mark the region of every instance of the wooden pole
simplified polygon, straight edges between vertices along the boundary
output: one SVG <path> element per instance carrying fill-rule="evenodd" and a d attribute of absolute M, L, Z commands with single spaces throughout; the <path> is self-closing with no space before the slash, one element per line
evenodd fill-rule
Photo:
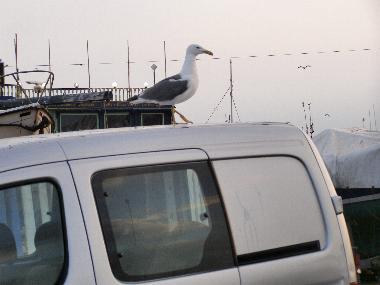
<path fill-rule="evenodd" d="M 230 59 L 230 117 L 231 115 L 230 120 L 230 122 L 233 123 L 233 82 L 232 77 L 233 79 L 232 74 L 232 59 Z"/>
<path fill-rule="evenodd" d="M 89 51 L 89 42 L 87 39 L 87 61 L 88 77 L 88 87 L 90 90 L 91 86 L 90 70 L 90 66 Z"/>
<path fill-rule="evenodd" d="M 127 60 L 128 76 L 128 88 L 131 88 L 130 81 L 130 52 L 129 41 L 127 41 L 127 56 L 128 62 Z"/>

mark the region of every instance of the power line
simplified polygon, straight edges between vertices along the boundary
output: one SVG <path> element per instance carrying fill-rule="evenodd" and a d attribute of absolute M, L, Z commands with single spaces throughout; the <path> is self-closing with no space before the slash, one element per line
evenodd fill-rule
<path fill-rule="evenodd" d="M 265 58 L 269 57 L 273 58 L 285 56 L 305 56 L 312 55 L 331 54 L 329 55 L 336 54 L 343 54 L 345 53 L 351 55 L 355 52 L 366 52 L 371 51 L 375 52 L 380 49 L 374 48 L 362 48 L 360 49 L 344 49 L 340 50 L 320 51 L 308 52 L 306 51 L 302 52 L 298 52 L 276 53 L 278 54 L 271 53 L 260 55 L 235 56 L 225 57 L 226 58 L 220 57 L 214 57 L 210 59 L 196 59 L 200 61 L 205 60 L 224 60 L 237 59 L 244 60 L 251 59 L 249 60 L 260 58 Z M 121 62 L 107 63 L 110 64 L 122 64 L 127 63 L 128 65 L 132 63 L 134 64 L 139 63 L 144 63 L 155 62 L 162 63 L 166 66 L 167 61 L 174 62 L 178 62 L 182 60 L 178 59 L 166 59 L 166 43 L 164 40 L 164 55 L 165 55 L 163 60 L 146 60 L 137 62 L 133 62 L 129 60 L 126 62 Z M 84 64 L 80 66 L 87 65 Z M 97 63 L 100 64 L 102 63 Z"/>

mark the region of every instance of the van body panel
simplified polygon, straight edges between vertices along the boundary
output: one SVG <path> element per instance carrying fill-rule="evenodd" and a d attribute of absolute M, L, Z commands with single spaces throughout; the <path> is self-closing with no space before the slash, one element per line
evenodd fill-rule
<path fill-rule="evenodd" d="M 339 227 L 341 234 L 345 250 L 346 260 L 348 268 L 349 282 L 353 283 L 357 282 L 357 278 L 356 274 L 357 274 L 352 250 L 352 246 L 348 231 L 346 222 L 345 218 L 343 214 L 337 215 Z M 318 165 L 327 187 L 331 197 L 335 197 L 337 194 L 331 178 L 329 174 L 326 166 L 321 156 L 312 140 L 303 134 L 309 143 L 310 147 L 314 154 L 317 161 Z"/>
<path fill-rule="evenodd" d="M 1 187 L 27 183 L 35 181 L 51 181 L 59 186 L 63 198 L 64 226 L 66 232 L 67 244 L 66 261 L 67 273 L 64 272 L 62 276 L 65 284 L 95 284 L 95 278 L 84 224 L 81 211 L 72 177 L 68 166 L 66 162 L 60 162 L 30 167 L 9 171 L 0 174 Z"/>
<path fill-rule="evenodd" d="M 6 171 L 11 169 L 15 169 L 28 166 L 63 161 L 67 160 L 61 148 L 55 141 L 49 140 L 44 140 L 36 136 L 34 137 L 28 137 L 5 139 L 0 139 L 0 172 Z"/>
<path fill-rule="evenodd" d="M 306 141 L 295 127 L 281 123 L 243 123 L 241 124 L 219 125 L 175 126 L 125 128 L 79 131 L 19 138 L 5 139 L 0 140 L 0 161 L 4 161 L 12 155 L 12 168 L 2 164 L 1 171 L 24 166 L 63 160 L 70 160 L 94 157 L 119 155 L 131 153 L 162 151 L 173 149 L 201 148 L 210 153 L 216 152 L 223 153 L 224 149 L 237 156 L 245 152 L 247 147 L 254 143 L 256 144 L 256 149 L 262 153 L 264 149 L 271 152 L 271 145 L 279 141 L 284 147 L 294 140 L 298 141 L 299 147 Z M 24 153 L 29 159 L 25 161 L 17 160 L 17 157 L 23 157 Z M 49 150 L 49 156 L 45 155 L 42 149 Z M 18 152 L 12 152 L 7 151 L 13 147 Z"/>

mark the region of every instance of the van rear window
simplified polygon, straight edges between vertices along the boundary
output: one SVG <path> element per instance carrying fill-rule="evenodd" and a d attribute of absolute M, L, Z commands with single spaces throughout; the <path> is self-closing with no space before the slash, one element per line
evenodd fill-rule
<path fill-rule="evenodd" d="M 129 168 L 103 171 L 95 174 L 92 181 L 96 202 L 112 270 L 116 278 L 123 281 L 139 281 L 228 268 L 234 266 L 230 240 L 221 203 L 207 163 L 190 163 Z"/>
<path fill-rule="evenodd" d="M 255 263 L 318 251 L 325 246 L 325 226 L 316 191 L 312 181 L 304 165 L 297 159 L 280 155 L 279 157 L 263 157 L 221 160 L 213 162 L 217 177 L 220 184 L 227 210 L 233 217 L 231 221 L 231 228 L 235 243 L 239 264 Z"/>

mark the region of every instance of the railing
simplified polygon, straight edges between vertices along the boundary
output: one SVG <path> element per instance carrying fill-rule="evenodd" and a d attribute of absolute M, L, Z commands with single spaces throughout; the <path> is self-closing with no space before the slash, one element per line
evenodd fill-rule
<path fill-rule="evenodd" d="M 24 89 L 24 93 L 20 91 L 22 90 L 18 90 L 16 86 L 12 85 L 8 85 L 6 86 L 0 87 L 0 101 L 2 96 L 11 96 L 17 98 L 26 98 L 25 94 L 30 98 L 34 98 L 40 96 L 49 96 L 49 90 L 50 92 L 50 96 L 63 95 L 72 95 L 85 93 L 96 92 L 112 91 L 113 95 L 113 101 L 124 101 L 133 96 L 139 94 L 144 91 L 144 88 L 83 88 L 53 88 L 50 90 L 46 89 L 44 93 L 40 94 L 33 89 Z"/>

